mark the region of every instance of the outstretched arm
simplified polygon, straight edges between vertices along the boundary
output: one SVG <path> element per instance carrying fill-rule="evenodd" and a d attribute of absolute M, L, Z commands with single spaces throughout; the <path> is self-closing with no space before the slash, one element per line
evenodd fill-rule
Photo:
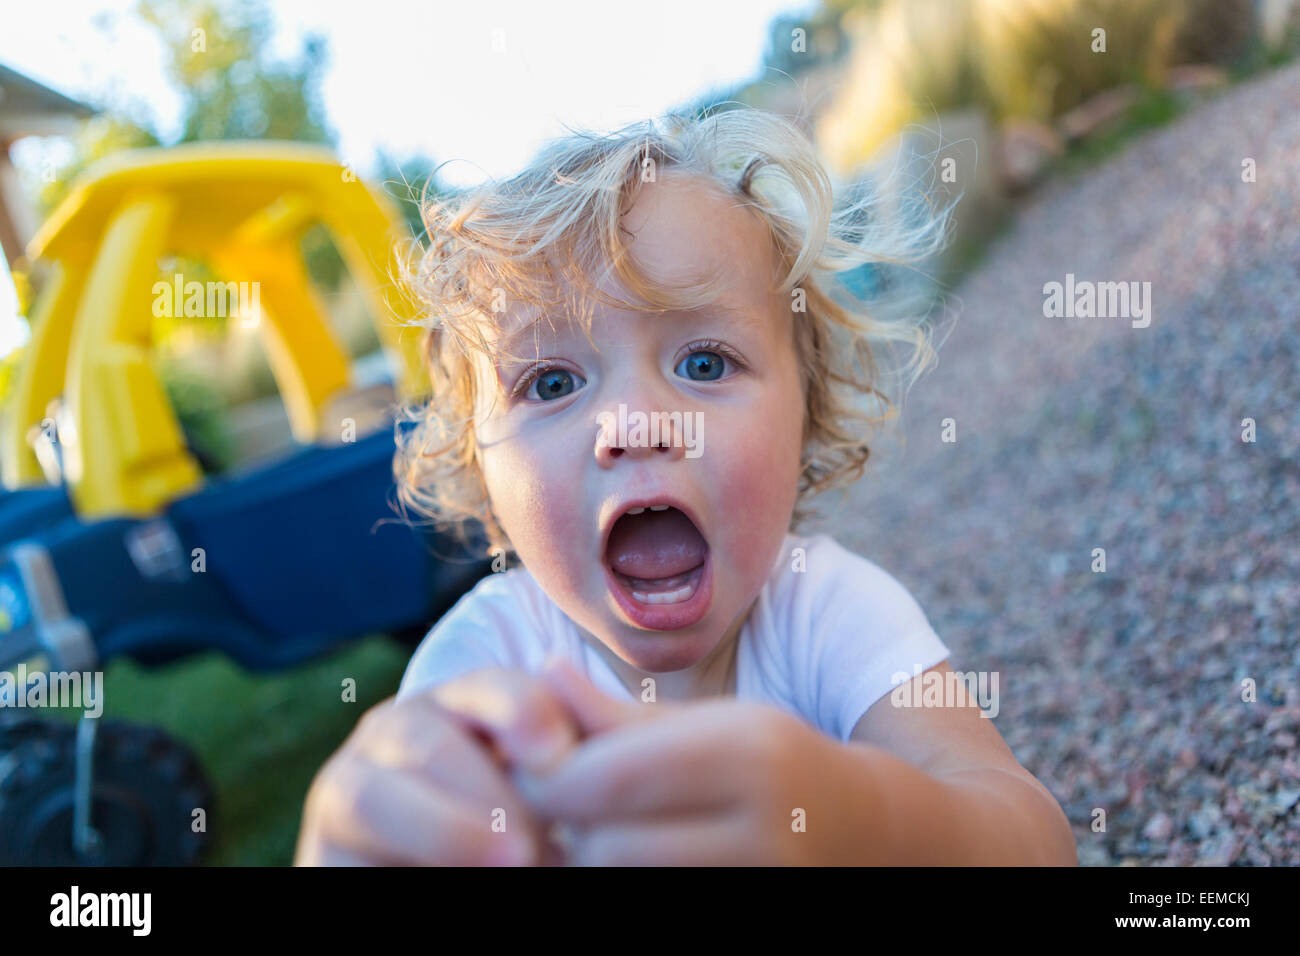
<path fill-rule="evenodd" d="M 883 862 L 915 864 L 1029 865 L 1077 865 L 1077 851 L 1072 833 L 1060 806 L 1045 787 L 1017 762 L 990 719 L 982 717 L 978 708 L 945 699 L 946 706 L 896 706 L 894 693 L 875 703 L 858 722 L 846 747 L 855 753 L 845 766 L 853 791 L 869 795 L 865 802 L 887 825 L 870 828 L 870 855 Z M 953 671 L 946 661 L 913 679 L 910 692 L 897 695 L 898 700 L 921 701 L 926 674 L 947 675 Z M 943 677 L 948 686 L 962 686 Z"/>
<path fill-rule="evenodd" d="M 564 664 L 542 675 L 572 712 L 585 740 L 554 773 L 524 781 L 523 794 L 537 814 L 572 826 L 571 861 L 599 865 L 756 864 L 760 865 L 1075 864 L 1074 838 L 1056 801 L 1014 758 L 995 730 L 973 707 L 896 709 L 887 697 L 863 715 L 850 742 L 837 741 L 789 713 L 766 704 L 726 699 L 647 705 L 610 700 Z"/>

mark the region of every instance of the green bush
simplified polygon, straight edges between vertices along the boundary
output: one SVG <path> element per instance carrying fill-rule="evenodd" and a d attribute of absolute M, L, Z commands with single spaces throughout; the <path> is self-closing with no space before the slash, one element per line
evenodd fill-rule
<path fill-rule="evenodd" d="M 165 389 L 189 446 L 196 453 L 207 472 L 220 472 L 229 467 L 234 457 L 234 444 L 229 432 L 222 396 L 215 384 L 176 363 L 164 361 L 160 366 L 160 373 Z"/>

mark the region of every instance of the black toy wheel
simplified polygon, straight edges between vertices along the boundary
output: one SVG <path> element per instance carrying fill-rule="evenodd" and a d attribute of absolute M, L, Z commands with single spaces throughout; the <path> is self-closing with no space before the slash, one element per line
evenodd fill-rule
<path fill-rule="evenodd" d="M 181 865 L 198 864 L 208 844 L 208 833 L 192 831 L 193 810 L 203 808 L 210 826 L 213 813 L 212 791 L 195 756 L 183 744 L 158 729 L 104 720 L 97 729 L 94 752 L 94 782 L 91 826 L 99 835 L 98 845 L 85 856 L 77 854 L 73 841 L 76 771 L 76 725 L 28 719 L 18 723 L 0 726 L 0 865 L 80 866 Z"/>

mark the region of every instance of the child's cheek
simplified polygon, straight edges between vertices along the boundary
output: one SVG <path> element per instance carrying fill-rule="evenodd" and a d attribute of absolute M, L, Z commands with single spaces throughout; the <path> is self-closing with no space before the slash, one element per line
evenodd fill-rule
<path fill-rule="evenodd" d="M 718 519 L 717 544 L 727 553 L 729 565 L 740 572 L 741 583 L 757 585 L 765 580 L 789 525 L 797 494 L 801 447 L 802 418 L 793 414 L 784 398 L 780 403 L 755 405 L 744 423 L 728 428 L 707 444 L 705 458 L 715 451 L 709 470 L 715 494 L 712 506 Z"/>
<path fill-rule="evenodd" d="M 494 512 L 522 560 L 540 584 L 573 591 L 578 579 L 578 569 L 582 567 L 584 535 L 593 519 L 585 512 L 579 491 L 582 484 L 571 463 L 573 459 L 553 443 L 531 440 L 531 436 L 517 436 L 483 451 L 482 459 L 485 483 Z"/>

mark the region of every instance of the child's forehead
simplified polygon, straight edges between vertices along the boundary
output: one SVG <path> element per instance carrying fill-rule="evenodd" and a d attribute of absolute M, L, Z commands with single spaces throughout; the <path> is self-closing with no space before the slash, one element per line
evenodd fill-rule
<path fill-rule="evenodd" d="M 770 226 L 745 198 L 725 191 L 719 184 L 679 170 L 669 170 L 657 181 L 643 184 L 634 204 L 622 218 L 622 226 L 635 237 L 630 242 L 630 253 L 672 282 L 722 267 L 749 285 L 764 288 L 772 281 L 777 251 Z"/>
<path fill-rule="evenodd" d="M 591 308 L 591 338 L 597 342 L 607 337 L 614 318 L 646 322 L 661 322 L 685 328 L 692 324 L 706 324 L 720 332 L 726 329 L 741 329 L 752 332 L 758 330 L 767 319 L 767 313 L 723 299 L 692 308 L 672 309 L 656 312 L 643 312 L 612 308 L 596 303 Z M 520 316 L 503 325 L 489 339 L 492 350 L 499 358 L 520 353 L 526 357 L 544 344 L 564 340 L 587 339 L 587 327 L 577 318 L 560 309 L 553 311 L 530 307 L 527 318 Z"/>
<path fill-rule="evenodd" d="M 629 256 L 640 274 L 660 289 L 710 283 L 715 290 L 710 301 L 698 306 L 643 313 L 647 317 L 657 315 L 727 321 L 768 314 L 773 305 L 779 258 L 771 230 L 761 217 L 738 197 L 729 196 L 716 185 L 680 171 L 643 185 L 633 205 L 621 220 Z M 541 303 L 503 303 L 488 337 L 494 349 L 507 350 L 545 338 L 583 333 L 575 314 L 582 310 L 595 327 L 604 317 L 636 311 L 604 303 L 561 281 Z M 583 269 L 587 283 L 617 302 L 634 303 L 643 301 L 626 287 L 605 259 L 597 276 Z"/>

